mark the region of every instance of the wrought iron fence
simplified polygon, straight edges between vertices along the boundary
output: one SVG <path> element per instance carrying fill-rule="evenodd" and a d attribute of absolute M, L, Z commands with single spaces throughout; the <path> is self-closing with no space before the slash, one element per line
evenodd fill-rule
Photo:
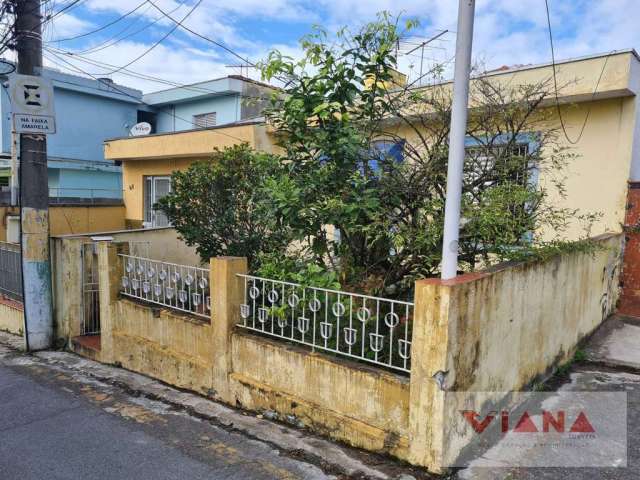
<path fill-rule="evenodd" d="M 22 278 L 20 245 L 4 242 L 0 242 L 0 293 L 8 297 L 18 301 L 22 301 Z"/>
<path fill-rule="evenodd" d="M 121 254 L 122 264 L 121 293 L 124 295 L 192 314 L 210 319 L 210 303 L 209 270 L 201 268 L 159 261 L 142 257 Z"/>
<path fill-rule="evenodd" d="M 240 305 L 240 318 L 239 327 L 325 351 L 405 372 L 410 372 L 413 303 L 302 285 L 247 275 L 238 275 L 244 279 L 244 303 Z"/>

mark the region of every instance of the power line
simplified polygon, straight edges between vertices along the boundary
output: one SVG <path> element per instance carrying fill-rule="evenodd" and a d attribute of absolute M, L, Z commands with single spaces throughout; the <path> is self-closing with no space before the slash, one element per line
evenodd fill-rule
<path fill-rule="evenodd" d="M 108 82 L 89 73 L 62 58 L 56 54 L 50 51 L 49 53 L 64 63 L 70 66 L 74 70 L 89 76 L 107 87 L 117 91 L 121 94 L 131 98 L 143 105 L 153 108 L 158 108 L 143 101 L 139 98 L 124 91 L 118 88 L 113 83 Z M 197 127 L 198 125 L 191 121 L 183 118 L 173 113 L 168 112 L 160 108 L 158 111 L 172 117 L 172 118 L 180 120 Z M 215 130 L 210 130 L 214 133 L 228 137 L 238 141 L 242 143 L 246 142 L 246 139 L 242 139 L 233 135 Z M 48 57 L 47 58 L 53 63 L 58 65 L 60 64 Z"/>
<path fill-rule="evenodd" d="M 205 93 L 219 94 L 219 91 L 191 84 L 183 84 L 147 74 L 127 69 L 123 69 L 119 73 L 123 75 L 171 86 L 182 88 L 199 93 Z M 102 62 L 79 55 L 75 53 L 49 47 L 44 48 L 49 52 L 59 54 L 69 58 L 73 58 L 85 63 L 102 68 L 112 68 L 116 66 L 105 62 Z M 261 100 L 267 100 L 269 96 L 260 96 L 240 94 L 241 98 Z M 264 86 L 268 88 L 276 89 L 276 87 L 270 86 Z M 92 75 L 101 75 L 99 72 Z"/>
<path fill-rule="evenodd" d="M 162 9 L 151 0 L 148 2 L 154 7 L 168 19 L 175 23 L 176 25 L 198 37 L 215 45 L 221 48 L 242 61 L 247 63 L 255 67 L 256 65 L 250 62 L 247 58 L 243 58 L 242 56 L 223 44 L 193 30 L 179 22 L 169 14 Z"/>
<path fill-rule="evenodd" d="M 570 144 L 575 145 L 581 140 L 590 116 L 592 105 L 597 93 L 599 85 L 610 57 L 616 51 L 613 50 L 605 57 L 601 71 L 592 94 L 586 115 L 578 136 L 574 141 L 569 137 L 564 120 L 562 116 L 559 99 L 559 92 L 557 79 L 555 53 L 548 0 L 545 0 L 546 13 L 547 19 L 549 37 L 551 52 L 552 67 L 555 99 L 555 103 L 561 126 L 564 135 L 566 139 Z"/>
<path fill-rule="evenodd" d="M 164 17 L 160 16 L 141 28 L 122 37 L 118 38 L 122 33 L 127 31 L 135 22 L 129 25 L 110 38 L 99 44 L 87 49 L 74 52 L 77 54 L 94 53 L 103 50 L 119 43 L 140 33 L 154 25 Z M 175 8 L 170 11 L 172 13 L 176 11 L 185 4 L 179 3 Z M 150 4 L 147 10 L 151 8 Z"/>
<path fill-rule="evenodd" d="M 56 42 L 54 43 L 71 41 L 91 35 L 106 29 L 131 15 L 137 11 L 143 6 L 148 3 L 148 0 L 145 0 L 133 9 L 110 22 L 98 28 L 88 32 L 74 36 L 66 38 L 58 39 L 54 39 L 49 42 Z"/>
<path fill-rule="evenodd" d="M 187 18 L 199 7 L 203 0 L 198 0 L 182 19 L 181 21 L 176 23 L 167 33 L 144 52 L 140 55 L 124 65 L 114 70 L 107 73 L 107 75 L 112 74 L 124 69 L 129 66 L 136 62 L 148 54 L 167 38 L 180 26 L 182 26 L 182 22 L 186 21 Z"/>

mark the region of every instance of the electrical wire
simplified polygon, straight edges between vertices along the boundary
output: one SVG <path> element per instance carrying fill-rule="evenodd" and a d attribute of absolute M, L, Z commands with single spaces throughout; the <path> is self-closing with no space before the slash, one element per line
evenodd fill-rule
<path fill-rule="evenodd" d="M 129 25 L 110 38 L 99 44 L 84 50 L 80 50 L 73 53 L 78 54 L 94 53 L 106 49 L 140 33 L 154 25 L 165 17 L 161 16 L 141 28 L 122 37 L 119 36 L 124 33 L 133 26 L 134 22 Z M 173 13 L 178 10 L 182 6 L 185 4 L 180 3 L 169 12 Z M 152 8 L 150 4 L 149 6 L 146 11 Z"/>
<path fill-rule="evenodd" d="M 158 108 L 143 101 L 138 97 L 118 88 L 113 84 L 95 76 L 87 72 L 62 58 L 53 52 L 48 52 L 52 55 L 65 64 L 69 65 L 74 70 L 90 77 L 104 85 L 122 94 L 135 100 L 141 104 L 153 108 Z M 173 119 L 177 119 L 187 123 L 195 127 L 199 126 L 192 121 L 188 120 L 177 115 L 166 111 L 160 108 L 158 111 L 172 117 Z M 242 143 L 246 142 L 246 140 L 227 133 L 226 133 L 213 129 L 211 131 L 217 134 L 231 138 Z M 54 64 L 60 65 L 59 63 L 49 57 L 46 58 Z"/>
<path fill-rule="evenodd" d="M 555 103 L 562 130 L 566 139 L 570 144 L 575 145 L 581 140 L 589 119 L 593 102 L 595 99 L 598 89 L 609 59 L 611 55 L 615 53 L 614 49 L 605 57 L 601 71 L 592 94 L 586 115 L 578 136 L 575 140 L 570 138 L 568 134 L 561 110 L 559 98 L 559 92 L 557 79 L 555 53 L 548 0 L 545 0 L 545 4 L 548 28 L 550 46 L 554 87 Z"/>
<path fill-rule="evenodd" d="M 242 61 L 247 63 L 251 66 L 255 67 L 256 65 L 251 62 L 247 59 L 223 44 L 206 36 L 199 33 L 184 25 L 162 9 L 151 0 L 148 0 L 150 4 L 158 10 L 162 14 L 167 18 L 183 29 L 202 39 L 211 43 L 226 51 Z"/>
<path fill-rule="evenodd" d="M 183 84 L 158 77 L 134 71 L 130 69 L 122 69 L 119 73 L 123 75 L 170 86 L 182 88 L 199 93 L 206 93 L 219 94 L 219 91 L 191 84 Z M 85 63 L 102 68 L 113 68 L 115 65 L 99 61 L 75 54 L 75 53 L 49 47 L 45 47 L 46 51 L 59 54 L 69 58 L 73 58 Z M 262 100 L 267 100 L 269 96 L 261 96 L 240 94 L 240 98 Z M 101 73 L 95 73 L 92 75 L 101 75 Z M 269 86 L 275 90 L 277 87 Z"/>
<path fill-rule="evenodd" d="M 99 32 L 108 28 L 133 14 L 137 11 L 143 6 L 148 3 L 148 0 L 145 0 L 138 5 L 133 9 L 124 14 L 112 21 L 98 28 L 88 32 L 74 36 L 65 38 L 51 40 L 51 42 L 57 43 L 70 41 L 85 37 Z"/>
<path fill-rule="evenodd" d="M 124 69 L 136 62 L 148 54 L 167 38 L 180 26 L 181 26 L 184 21 L 202 4 L 203 0 L 198 0 L 190 10 L 186 14 L 181 21 L 177 23 L 164 35 L 157 41 L 153 44 L 140 55 L 135 58 L 124 65 L 104 74 L 109 75 L 115 73 Z"/>

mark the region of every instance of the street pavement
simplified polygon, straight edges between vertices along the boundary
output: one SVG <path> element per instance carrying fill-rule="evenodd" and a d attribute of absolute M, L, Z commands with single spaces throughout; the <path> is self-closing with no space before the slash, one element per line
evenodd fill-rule
<path fill-rule="evenodd" d="M 418 479 L 433 478 L 423 471 L 397 463 L 390 459 L 343 447 L 298 429 L 226 407 L 194 394 L 175 389 L 147 377 L 82 358 L 68 352 L 44 352 L 28 355 L 16 350 L 16 338 L 0 332 L 0 480 L 111 479 L 115 480 L 278 479 L 288 480 L 301 479 Z"/>
<path fill-rule="evenodd" d="M 608 442 L 601 442 L 598 454 L 611 459 L 612 466 L 608 468 L 591 468 L 587 467 L 593 459 L 589 457 L 587 452 L 561 450 L 559 454 L 574 455 L 574 458 L 559 459 L 571 463 L 586 465 L 580 468 L 555 467 L 535 468 L 491 468 L 478 466 L 484 459 L 477 459 L 469 468 L 456 472 L 459 479 L 488 480 L 628 480 L 640 478 L 640 323 L 637 319 L 614 316 L 606 321 L 583 349 L 584 359 L 573 364 L 569 370 L 561 375 L 550 380 L 544 389 L 553 392 L 552 398 L 559 403 L 573 392 L 625 392 L 627 399 L 627 449 L 626 468 L 612 465 L 619 461 L 617 443 L 624 442 L 624 438 L 617 438 Z M 525 463 L 540 455 L 540 449 L 532 448 L 516 453 L 515 463 Z M 510 439 L 506 437 L 502 442 L 506 444 Z M 500 449 L 500 441 L 495 448 Z M 609 408 L 618 408 L 613 405 Z"/>
<path fill-rule="evenodd" d="M 0 480 L 155 479 L 346 479 L 417 480 L 438 478 L 422 470 L 382 457 L 339 445 L 300 429 L 230 408 L 194 394 L 176 389 L 144 376 L 82 358 L 67 352 L 42 352 L 32 355 L 19 352 L 17 338 L 0 332 Z M 559 397 L 568 392 L 627 392 L 627 466 L 603 468 L 492 468 L 481 466 L 481 459 L 468 468 L 451 471 L 447 476 L 467 480 L 583 480 L 600 479 L 623 480 L 640 478 L 640 323 L 633 319 L 613 317 L 595 334 L 584 350 L 585 358 L 541 387 Z M 540 454 L 534 450 L 522 451 L 523 456 Z M 604 453 L 615 446 L 603 445 Z"/>

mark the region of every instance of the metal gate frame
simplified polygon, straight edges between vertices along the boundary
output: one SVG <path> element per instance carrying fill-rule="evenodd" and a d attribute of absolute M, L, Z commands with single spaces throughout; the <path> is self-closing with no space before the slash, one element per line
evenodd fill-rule
<path fill-rule="evenodd" d="M 81 264 L 82 280 L 81 278 L 82 290 L 81 294 L 82 306 L 81 335 L 100 335 L 100 311 L 99 294 L 97 244 L 93 242 L 83 244 L 81 250 Z"/>

